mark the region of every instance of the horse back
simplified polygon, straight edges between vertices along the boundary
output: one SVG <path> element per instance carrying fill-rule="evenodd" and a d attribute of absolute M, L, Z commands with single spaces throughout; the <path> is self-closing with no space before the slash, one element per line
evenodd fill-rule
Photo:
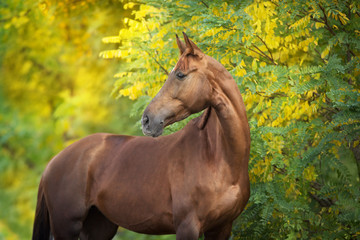
<path fill-rule="evenodd" d="M 68 146 L 53 158 L 51 160 L 47 166 L 43 174 L 42 179 L 44 186 L 44 192 L 49 205 L 57 206 L 62 206 L 61 202 L 72 204 L 77 203 L 77 207 L 86 208 L 87 201 L 89 200 L 84 198 L 88 197 L 87 189 L 89 184 L 90 170 L 93 163 L 98 161 L 96 158 L 96 152 L 100 149 L 104 147 L 104 140 L 110 134 L 98 133 L 86 137 Z M 119 136 L 116 140 L 116 145 L 120 146 L 129 138 L 125 136 Z M 99 165 L 99 169 L 103 166 Z"/>

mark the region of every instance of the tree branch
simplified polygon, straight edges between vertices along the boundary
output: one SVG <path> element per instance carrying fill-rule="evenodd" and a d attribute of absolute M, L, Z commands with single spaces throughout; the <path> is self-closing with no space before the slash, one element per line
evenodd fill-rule
<path fill-rule="evenodd" d="M 278 92 L 272 93 L 273 94 L 266 96 L 268 95 L 263 95 L 266 93 L 264 92 L 258 91 L 257 93 L 261 96 L 266 98 L 273 99 L 276 97 L 288 97 L 288 95 L 282 92 Z"/>
<path fill-rule="evenodd" d="M 256 48 L 259 52 L 256 52 L 255 50 L 248 48 L 250 50 L 268 59 L 275 65 L 277 65 L 277 64 L 272 58 L 267 55 L 255 45 L 253 43 L 252 46 Z"/>
<path fill-rule="evenodd" d="M 336 34 L 333 30 L 329 24 L 327 16 L 324 8 L 319 4 L 318 5 L 319 7 L 323 13 L 324 17 L 322 19 L 325 21 L 323 22 L 326 26 L 326 29 L 328 29 L 330 33 L 334 36 L 336 36 Z M 348 51 L 351 55 L 355 57 L 356 55 L 354 53 L 350 48 L 349 50 L 349 45 L 347 45 L 348 49 Z"/>
<path fill-rule="evenodd" d="M 320 58 L 323 62 L 324 63 L 326 64 L 325 58 L 324 60 L 321 56 L 321 54 L 316 48 L 315 46 L 314 50 L 319 56 Z"/>
<path fill-rule="evenodd" d="M 199 1 L 204 4 L 206 8 L 210 8 L 209 7 L 204 1 Z"/>
<path fill-rule="evenodd" d="M 325 207 L 329 207 L 333 205 L 334 204 L 333 200 L 328 198 L 326 199 L 322 199 L 317 196 L 316 195 L 309 192 L 309 196 L 320 204 L 320 206 Z"/>
<path fill-rule="evenodd" d="M 276 66 L 277 64 L 274 60 L 273 56 L 270 50 L 265 41 L 261 38 L 259 37 L 261 36 L 256 35 L 256 37 L 260 39 L 260 41 L 264 44 L 268 51 L 270 55 L 272 63 L 273 62 Z"/>
<path fill-rule="evenodd" d="M 155 61 L 164 72 L 166 75 L 169 75 L 169 73 L 162 65 L 156 58 L 151 55 L 148 51 L 143 49 L 151 58 Z"/>
<path fill-rule="evenodd" d="M 266 58 L 268 57 L 264 56 L 260 53 L 248 47 L 246 47 L 247 49 L 261 56 L 262 57 Z"/>
<path fill-rule="evenodd" d="M 165 73 L 167 75 L 169 75 L 169 73 L 156 58 L 151 55 L 148 51 L 144 49 L 139 45 L 141 49 L 147 53 L 160 67 Z M 152 35 L 150 30 L 147 25 L 146 23 L 145 25 L 148 31 L 148 33 L 150 37 L 151 40 L 153 36 Z M 154 50 L 156 55 L 158 56 L 158 52 L 156 49 Z"/>
<path fill-rule="evenodd" d="M 319 4 L 318 5 L 319 7 L 323 13 L 324 17 L 322 19 L 325 21 L 323 22 L 326 26 L 326 27 L 333 36 L 335 36 L 336 35 L 334 31 L 332 29 L 330 25 L 329 27 L 328 19 L 324 8 Z"/>

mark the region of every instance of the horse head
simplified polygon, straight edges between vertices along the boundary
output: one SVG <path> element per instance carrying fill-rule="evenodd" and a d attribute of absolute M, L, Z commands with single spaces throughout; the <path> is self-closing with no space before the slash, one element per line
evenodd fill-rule
<path fill-rule="evenodd" d="M 162 88 L 152 100 L 145 110 L 142 117 L 142 130 L 145 135 L 156 137 L 161 135 L 165 127 L 175 122 L 185 119 L 190 115 L 201 111 L 209 106 L 211 94 L 213 89 L 209 77 L 212 73 L 207 66 L 207 60 L 208 56 L 203 53 L 188 37 L 188 36 L 183 32 L 185 43 L 180 40 L 176 34 L 177 45 L 180 51 L 180 58 L 168 77 Z"/>

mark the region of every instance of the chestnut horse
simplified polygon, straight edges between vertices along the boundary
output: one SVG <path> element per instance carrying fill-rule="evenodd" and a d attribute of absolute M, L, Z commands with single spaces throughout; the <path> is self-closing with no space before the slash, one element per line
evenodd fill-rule
<path fill-rule="evenodd" d="M 232 223 L 244 209 L 250 194 L 248 171 L 248 165 L 250 145 L 250 134 L 244 104 L 237 85 L 228 71 L 218 62 L 205 54 L 184 34 L 185 43 L 176 37 L 181 56 L 162 88 L 146 108 L 142 117 L 142 125 L 143 133 L 153 137 L 139 137 L 108 134 L 94 134 L 77 141 L 65 149 L 52 159 L 46 168 L 40 181 L 33 235 L 33 239 L 48 239 L 52 235 L 56 240 L 65 239 L 111 239 L 116 233 L 118 226 L 140 233 L 149 234 L 176 234 L 176 240 L 195 240 L 204 234 L 206 240 L 217 239 L 228 239 L 231 234 Z M 199 117 L 192 120 L 181 130 L 171 135 L 158 137 L 166 126 L 205 109 L 204 113 Z"/>

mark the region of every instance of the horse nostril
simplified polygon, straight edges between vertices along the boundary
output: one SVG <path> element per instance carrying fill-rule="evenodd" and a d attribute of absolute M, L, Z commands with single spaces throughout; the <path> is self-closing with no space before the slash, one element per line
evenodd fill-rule
<path fill-rule="evenodd" d="M 144 116 L 142 121 L 143 125 L 148 125 L 149 123 L 149 119 L 147 115 Z"/>
<path fill-rule="evenodd" d="M 160 125 L 163 125 L 164 123 L 163 119 L 161 122 L 160 120 Z"/>

